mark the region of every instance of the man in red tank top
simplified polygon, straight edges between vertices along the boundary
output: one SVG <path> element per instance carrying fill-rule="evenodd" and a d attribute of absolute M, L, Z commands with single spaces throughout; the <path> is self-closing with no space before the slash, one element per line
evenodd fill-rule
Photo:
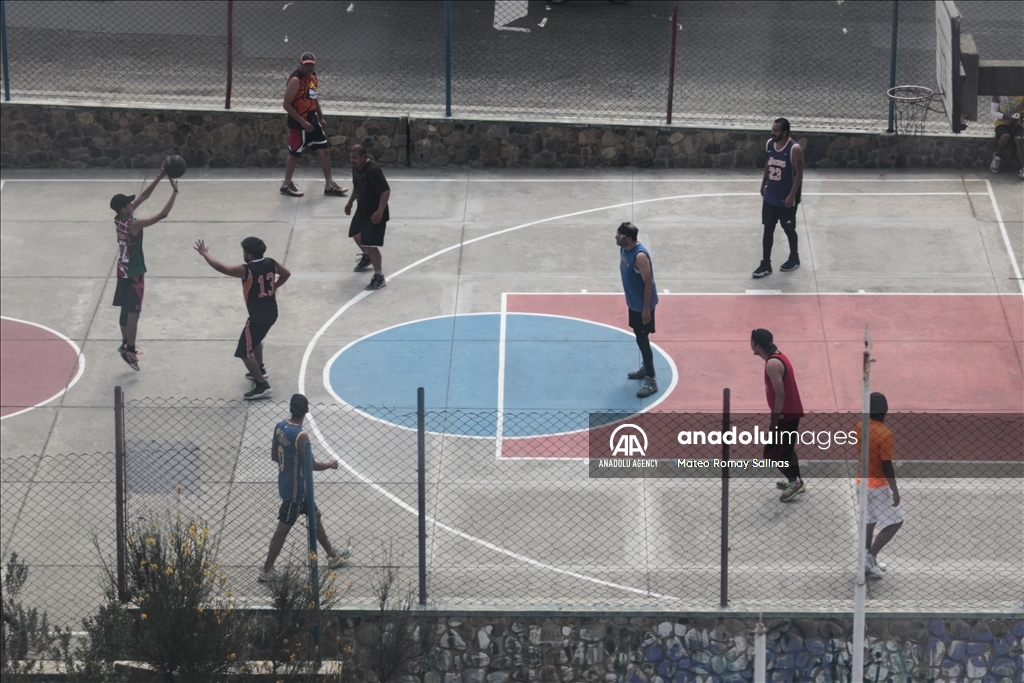
<path fill-rule="evenodd" d="M 785 482 L 778 482 L 777 487 L 784 489 L 779 501 L 789 502 L 805 492 L 807 487 L 801 477 L 795 446 L 798 434 L 799 420 L 804 414 L 792 365 L 787 357 L 778 351 L 771 332 L 765 329 L 754 329 L 751 334 L 750 345 L 753 353 L 765 361 L 764 372 L 765 390 L 771 417 L 770 430 L 773 442 L 765 446 L 764 457 L 779 460 L 778 467 L 786 478 Z"/>

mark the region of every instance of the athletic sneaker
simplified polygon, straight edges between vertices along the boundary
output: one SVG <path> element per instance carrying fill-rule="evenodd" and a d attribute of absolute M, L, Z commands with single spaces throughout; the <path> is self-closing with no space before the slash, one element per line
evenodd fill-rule
<path fill-rule="evenodd" d="M 333 185 L 325 187 L 324 194 L 330 196 L 345 196 L 347 193 L 347 189 L 343 189 L 335 183 L 331 183 Z"/>
<path fill-rule="evenodd" d="M 752 273 L 752 277 L 756 279 L 765 277 L 773 273 L 770 263 L 762 261 L 757 269 Z"/>
<path fill-rule="evenodd" d="M 794 500 L 796 496 L 804 493 L 807 487 L 803 480 L 797 480 L 789 483 L 780 498 L 780 502 L 790 502 Z"/>
<path fill-rule="evenodd" d="M 340 550 L 336 549 L 336 554 L 328 557 L 328 567 L 332 569 L 342 566 L 352 555 L 352 548 L 350 542 L 346 547 Z"/>
<path fill-rule="evenodd" d="M 788 480 L 780 480 L 776 482 L 776 486 L 778 489 L 785 490 L 789 485 L 789 484 Z"/>
<path fill-rule="evenodd" d="M 639 398 L 645 398 L 652 395 L 658 391 L 658 387 L 655 378 L 651 377 L 646 377 L 640 389 L 636 395 Z"/>
<path fill-rule="evenodd" d="M 871 578 L 883 578 L 884 572 L 878 565 L 876 558 L 872 555 L 869 552 L 866 557 L 865 572 L 866 577 Z"/>
<path fill-rule="evenodd" d="M 780 272 L 790 272 L 796 270 L 800 265 L 800 261 L 798 256 L 790 256 L 788 260 L 780 267 Z"/>
<path fill-rule="evenodd" d="M 992 159 L 990 166 L 990 171 L 993 173 L 999 173 L 1001 166 L 1001 157 L 997 154 L 995 154 Z"/>
<path fill-rule="evenodd" d="M 354 272 L 361 272 L 366 270 L 371 267 L 371 261 L 369 257 L 365 253 L 361 254 L 357 264 L 354 268 Z"/>
<path fill-rule="evenodd" d="M 647 374 L 645 366 L 641 366 L 638 370 L 631 372 L 627 374 L 627 378 L 631 380 L 641 380 L 647 377 Z"/>
<path fill-rule="evenodd" d="M 120 356 L 130 367 L 136 371 L 140 370 L 138 359 L 137 352 L 129 352 L 124 344 L 121 344 L 117 349 Z"/>
<path fill-rule="evenodd" d="M 256 400 L 270 397 L 272 394 L 272 390 L 270 385 L 267 381 L 262 383 L 257 383 L 255 387 L 250 391 L 245 393 L 242 397 L 246 400 Z"/>
<path fill-rule="evenodd" d="M 385 277 L 381 274 L 374 274 L 370 282 L 365 289 L 370 290 L 378 290 L 383 288 L 386 286 L 386 282 Z"/>
<path fill-rule="evenodd" d="M 299 190 L 293 181 L 292 183 L 282 184 L 279 191 L 283 194 L 294 197 L 301 197 L 305 194 Z"/>
<path fill-rule="evenodd" d="M 261 373 L 265 380 L 269 378 L 267 371 L 264 366 L 261 365 L 260 368 Z M 255 382 L 255 378 L 248 371 L 245 375 L 245 378 Z"/>
<path fill-rule="evenodd" d="M 257 579 L 258 583 L 266 583 L 277 580 L 279 576 L 275 569 L 269 572 L 265 572 L 263 568 L 261 567 L 258 572 Z"/>

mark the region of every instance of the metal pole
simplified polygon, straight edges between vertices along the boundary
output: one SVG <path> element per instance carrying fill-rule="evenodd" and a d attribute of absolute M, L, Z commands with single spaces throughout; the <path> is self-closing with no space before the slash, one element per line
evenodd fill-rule
<path fill-rule="evenodd" d="M 889 89 L 896 87 L 897 40 L 898 34 L 898 10 L 899 0 L 893 0 L 892 19 L 891 54 L 890 74 Z M 888 122 L 887 133 L 894 133 L 894 101 L 889 100 Z"/>
<path fill-rule="evenodd" d="M 728 525 L 729 495 L 729 481 L 730 477 L 729 468 L 722 466 L 721 471 L 721 533 L 720 606 L 724 607 L 728 606 Z M 723 434 L 728 431 L 730 423 L 730 389 L 726 387 L 723 391 L 723 417 L 722 428 Z M 723 437 L 722 450 L 722 460 L 729 461 L 729 446 Z"/>
<path fill-rule="evenodd" d="M 11 101 L 10 88 L 8 42 L 7 26 L 6 21 L 6 4 L 5 0 L 0 0 L 0 53 L 2 53 L 2 66 L 4 85 L 4 97 L 5 101 Z"/>
<path fill-rule="evenodd" d="M 317 671 L 322 667 L 322 649 L 320 603 L 317 551 L 317 526 L 316 509 L 313 482 L 313 459 L 311 446 L 307 440 L 303 452 L 306 486 L 307 516 L 309 536 L 310 589 L 312 593 L 315 612 L 317 616 L 313 634 L 317 652 Z"/>
<path fill-rule="evenodd" d="M 444 9 L 445 35 L 445 117 L 452 117 L 451 96 L 451 34 L 451 0 L 445 0 Z"/>
<path fill-rule="evenodd" d="M 676 45 L 678 28 L 678 6 L 676 6 L 673 11 L 671 23 L 671 32 L 669 72 L 669 81 L 667 111 L 667 125 L 672 123 L 673 100 L 674 92 L 674 79 L 676 56 Z"/>
<path fill-rule="evenodd" d="M 233 0 L 228 0 L 227 5 L 227 77 L 226 92 L 225 109 L 231 109 L 231 101 L 233 74 Z"/>
<path fill-rule="evenodd" d="M 426 605 L 427 595 L 426 543 L 427 539 L 426 526 L 426 490 L 425 455 L 425 401 L 424 388 L 420 387 L 417 391 L 417 449 L 418 463 L 417 467 L 418 479 L 418 512 L 419 556 L 419 604 Z"/>
<path fill-rule="evenodd" d="M 864 337 L 863 368 L 862 420 L 861 427 L 860 481 L 858 487 L 858 500 L 859 506 L 857 568 L 855 594 L 851 683 L 862 683 L 864 674 L 866 587 L 865 567 L 867 550 L 866 545 L 867 535 L 866 531 L 867 517 L 868 483 L 869 428 L 870 412 L 870 369 L 872 344 L 868 327 L 866 325 Z"/>
<path fill-rule="evenodd" d="M 126 459 L 124 435 L 124 398 L 121 386 L 116 386 L 114 393 L 115 441 L 115 474 L 116 486 L 115 490 L 117 562 L 117 584 L 118 602 L 127 603 L 129 599 L 127 588 L 126 571 L 126 508 L 125 481 L 125 463 Z"/>

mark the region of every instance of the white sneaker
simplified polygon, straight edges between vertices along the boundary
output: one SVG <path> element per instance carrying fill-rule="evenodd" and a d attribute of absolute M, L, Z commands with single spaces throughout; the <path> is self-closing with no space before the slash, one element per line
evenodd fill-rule
<path fill-rule="evenodd" d="M 992 159 L 990 166 L 990 171 L 994 173 L 999 173 L 1001 165 L 1001 157 L 997 154 L 995 154 Z"/>
<path fill-rule="evenodd" d="M 866 557 L 865 572 L 866 577 L 871 578 L 883 578 L 884 572 L 878 565 L 876 558 L 869 553 Z"/>

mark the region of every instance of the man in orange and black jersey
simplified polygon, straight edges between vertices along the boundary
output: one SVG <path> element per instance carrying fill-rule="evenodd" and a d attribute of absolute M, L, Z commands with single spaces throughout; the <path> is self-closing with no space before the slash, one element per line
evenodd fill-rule
<path fill-rule="evenodd" d="M 301 197 L 304 193 L 297 188 L 292 180 L 297 160 L 307 148 L 317 150 L 325 181 L 324 194 L 330 196 L 344 196 L 347 191 L 333 182 L 329 152 L 330 145 L 326 135 L 326 123 L 320 106 L 318 80 L 315 70 L 316 58 L 310 51 L 301 55 L 299 68 L 289 76 L 283 102 L 289 129 L 289 154 L 286 162 L 285 177 L 279 192 L 290 196 Z"/>
<path fill-rule="evenodd" d="M 242 360 L 249 372 L 246 376 L 255 383 L 255 387 L 243 396 L 246 400 L 267 398 L 272 394 L 263 363 L 263 340 L 277 319 L 278 311 L 276 300 L 276 290 L 288 280 L 291 274 L 289 270 L 272 259 L 265 257 L 266 244 L 258 237 L 248 237 L 241 241 L 244 261 L 243 265 L 229 266 L 211 256 L 203 240 L 196 241 L 195 249 L 215 270 L 229 276 L 239 278 L 243 281 L 243 294 L 249 316 L 238 343 L 235 355 Z"/>

